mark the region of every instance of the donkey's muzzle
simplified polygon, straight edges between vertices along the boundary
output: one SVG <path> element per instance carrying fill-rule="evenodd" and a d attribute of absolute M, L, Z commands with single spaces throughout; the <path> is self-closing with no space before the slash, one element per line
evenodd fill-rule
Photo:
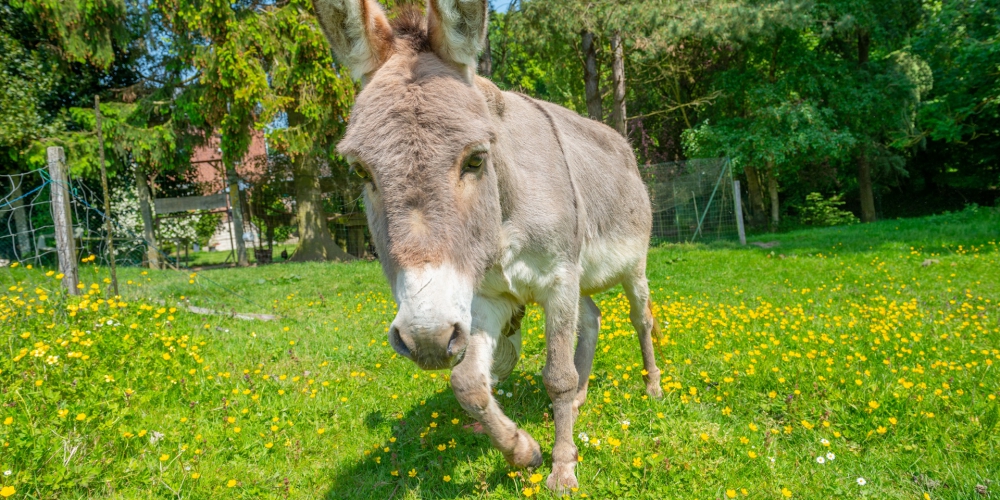
<path fill-rule="evenodd" d="M 468 328 L 458 323 L 446 324 L 436 327 L 418 327 L 395 321 L 389 330 L 389 343 L 398 354 L 412 360 L 421 368 L 431 370 L 449 368 L 454 358 L 463 354 L 469 342 Z"/>

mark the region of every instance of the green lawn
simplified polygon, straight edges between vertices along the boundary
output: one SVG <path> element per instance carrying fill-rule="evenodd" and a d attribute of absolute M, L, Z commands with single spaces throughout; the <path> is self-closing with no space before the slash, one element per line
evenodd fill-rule
<path fill-rule="evenodd" d="M 0 358 L 0 492 L 13 498 L 383 498 L 553 497 L 536 483 L 549 473 L 553 426 L 540 374 L 544 358 L 541 311 L 531 307 L 524 323 L 525 355 L 513 376 L 499 387 L 504 410 L 541 443 L 546 460 L 538 474 L 510 469 L 452 397 L 447 372 L 423 372 L 393 353 L 384 336 L 395 309 L 377 262 L 343 264 L 279 264 L 248 269 L 222 269 L 193 274 L 122 269 L 123 302 L 106 300 L 105 269 L 81 269 L 88 297 L 67 299 L 44 269 L 0 268 L 0 336 L 8 343 Z M 999 378 L 993 367 L 1000 359 L 1000 212 L 981 209 L 948 215 L 757 237 L 778 246 L 667 245 L 650 250 L 649 277 L 665 338 L 658 353 L 666 397 L 658 401 L 644 397 L 638 342 L 628 320 L 628 306 L 617 289 L 595 298 L 605 314 L 589 398 L 576 425 L 581 459 L 577 497 L 602 498 L 935 498 L 964 499 L 1000 495 Z M 231 318 L 232 312 L 276 315 L 274 322 Z M 219 311 L 220 316 L 187 313 L 187 305 Z"/>

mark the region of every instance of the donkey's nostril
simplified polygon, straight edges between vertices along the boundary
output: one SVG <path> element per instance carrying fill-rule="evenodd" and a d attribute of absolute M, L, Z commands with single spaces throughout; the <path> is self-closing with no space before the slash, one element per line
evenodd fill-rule
<path fill-rule="evenodd" d="M 453 329 L 447 347 L 447 352 L 448 356 L 454 356 L 464 349 L 466 340 L 462 334 L 463 333 L 459 325 L 457 323 Z"/>
<path fill-rule="evenodd" d="M 408 358 L 411 358 L 411 351 L 402 339 L 399 332 L 398 328 L 391 326 L 389 333 L 389 341 L 394 350 L 401 355 Z"/>

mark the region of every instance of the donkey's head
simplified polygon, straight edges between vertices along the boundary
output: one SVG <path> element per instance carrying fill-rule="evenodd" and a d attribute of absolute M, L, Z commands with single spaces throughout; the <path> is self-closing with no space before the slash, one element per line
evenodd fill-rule
<path fill-rule="evenodd" d="M 364 193 L 369 224 L 380 259 L 399 308 L 388 335 L 394 349 L 427 370 L 445 368 L 461 358 L 469 339 L 474 289 L 497 252 L 501 221 L 497 176 L 490 156 L 494 135 L 487 99 L 474 82 L 477 56 L 486 36 L 487 0 L 429 0 L 426 17 L 414 10 L 404 12 L 390 23 L 376 0 L 314 0 L 317 16 L 336 56 L 363 82 L 363 90 L 358 94 L 346 133 L 337 149 L 367 182 Z"/>

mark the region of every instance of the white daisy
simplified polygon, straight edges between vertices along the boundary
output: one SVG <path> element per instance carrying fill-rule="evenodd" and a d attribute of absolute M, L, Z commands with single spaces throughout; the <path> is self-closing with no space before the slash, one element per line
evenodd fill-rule
<path fill-rule="evenodd" d="M 858 477 L 856 481 L 859 486 L 865 486 L 867 483 L 866 479 L 862 477 Z"/>
<path fill-rule="evenodd" d="M 823 456 L 819 456 L 815 458 L 818 464 L 825 464 L 826 460 Z"/>
<path fill-rule="evenodd" d="M 830 452 L 826 454 L 826 456 L 827 460 L 832 461 L 835 459 L 835 454 L 831 452 Z"/>

